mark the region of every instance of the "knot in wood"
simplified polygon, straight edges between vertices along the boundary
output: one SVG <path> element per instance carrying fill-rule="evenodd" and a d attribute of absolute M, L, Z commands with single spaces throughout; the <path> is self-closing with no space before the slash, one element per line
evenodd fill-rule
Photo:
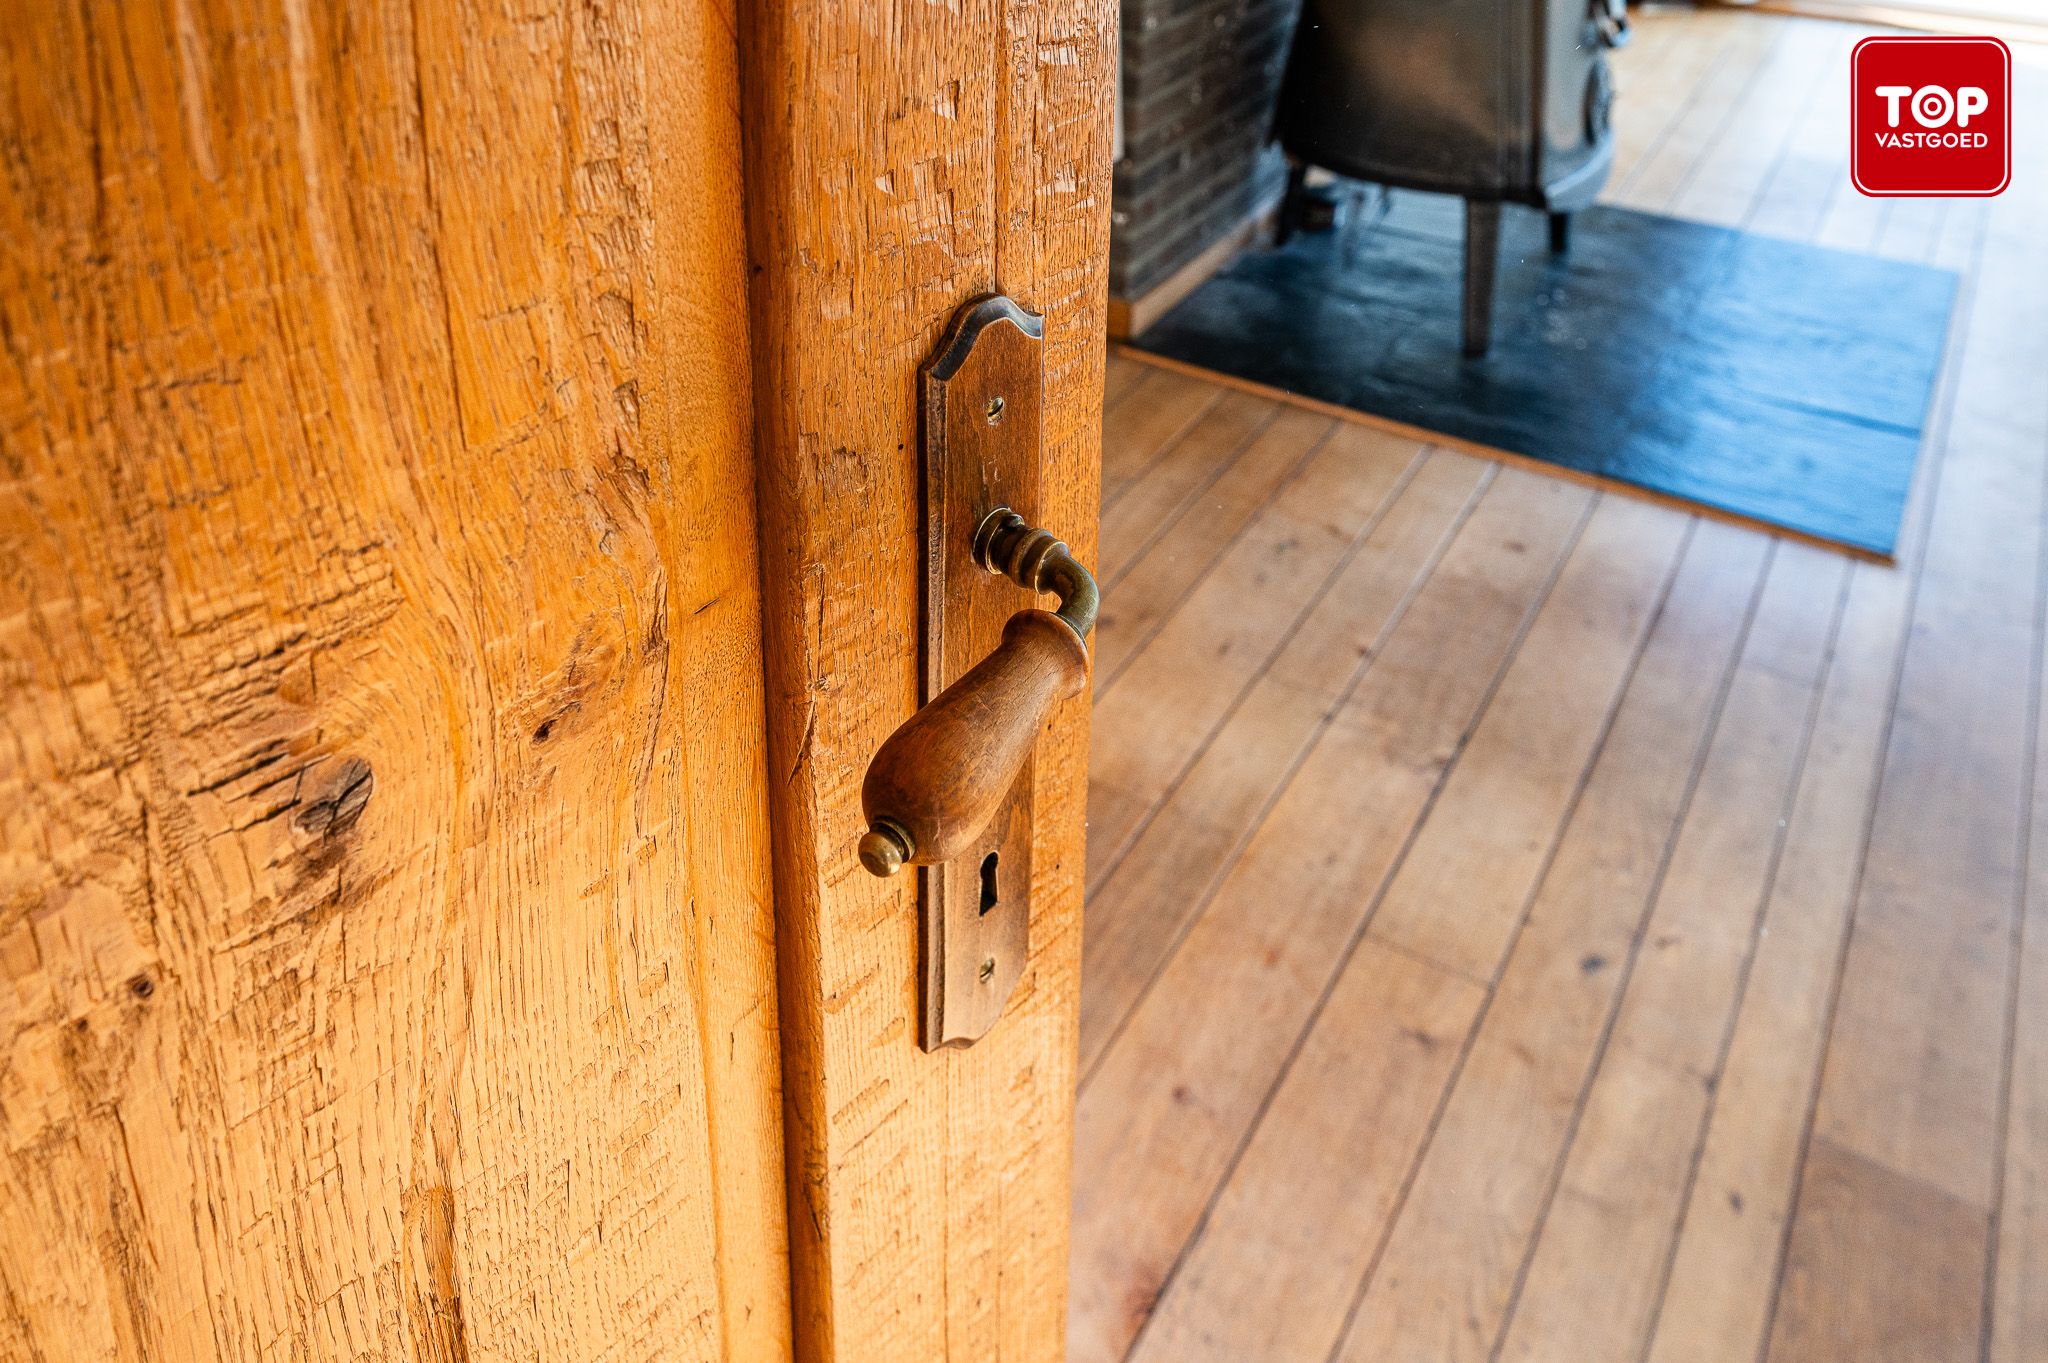
<path fill-rule="evenodd" d="M 342 760 L 333 772 L 322 781 L 320 791 L 302 806 L 296 820 L 301 831 L 324 839 L 336 837 L 346 832 L 360 817 L 374 789 L 374 776 L 370 764 L 359 757 L 351 756 Z"/>

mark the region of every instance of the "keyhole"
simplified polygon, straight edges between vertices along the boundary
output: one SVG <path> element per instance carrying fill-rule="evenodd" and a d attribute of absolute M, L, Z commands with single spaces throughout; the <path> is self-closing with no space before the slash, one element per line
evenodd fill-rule
<path fill-rule="evenodd" d="M 999 852 L 990 852 L 982 861 L 980 869 L 980 880 L 981 888 L 979 913 L 984 916 L 996 906 L 998 899 L 996 874 L 999 856 Z"/>
<path fill-rule="evenodd" d="M 1000 422 L 1005 409 L 1005 399 L 998 394 L 990 398 L 986 404 L 985 413 L 988 424 L 994 425 Z"/>

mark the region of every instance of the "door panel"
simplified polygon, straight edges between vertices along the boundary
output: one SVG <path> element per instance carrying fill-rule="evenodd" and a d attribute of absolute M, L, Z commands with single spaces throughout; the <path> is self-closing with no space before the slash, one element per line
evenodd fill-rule
<path fill-rule="evenodd" d="M 733 17 L 697 0 L 558 7 L 241 0 L 111 0 L 12 7 L 0 54 L 0 712 L 0 1356 L 40 1358 L 782 1358 L 788 1331 Z"/>
<path fill-rule="evenodd" d="M 1094 562 L 1116 6 L 1108 0 L 783 5 L 761 2 L 742 31 L 754 289 L 772 814 L 776 823 L 798 1353 L 812 1360 L 1052 1360 L 1062 1356 L 1080 925 L 1086 699 L 1057 707 L 1036 751 L 1031 959 L 996 1028 L 968 1050 L 920 1050 L 916 877 L 875 880 L 856 863 L 862 777 L 872 754 L 919 703 L 920 504 L 916 373 L 958 307 L 981 293 L 1004 292 L 1045 317 L 1044 525 Z"/>

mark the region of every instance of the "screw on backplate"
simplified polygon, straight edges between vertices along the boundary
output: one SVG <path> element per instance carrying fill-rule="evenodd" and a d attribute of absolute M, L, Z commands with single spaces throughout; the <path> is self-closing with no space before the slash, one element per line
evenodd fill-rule
<path fill-rule="evenodd" d="M 979 977 L 982 983 L 986 984 L 991 980 L 995 971 L 996 963 L 993 956 L 984 960 L 980 968 Z"/>
<path fill-rule="evenodd" d="M 1005 399 L 999 395 L 990 397 L 986 407 L 986 418 L 988 423 L 992 425 L 999 423 L 1005 408 Z"/>

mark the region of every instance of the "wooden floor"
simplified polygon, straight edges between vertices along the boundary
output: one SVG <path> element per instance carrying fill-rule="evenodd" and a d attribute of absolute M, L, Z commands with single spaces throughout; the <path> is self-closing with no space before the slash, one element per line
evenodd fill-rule
<path fill-rule="evenodd" d="M 1718 0 L 1727 5 L 1755 5 L 1759 10 L 1826 17 L 1867 25 L 1892 24 L 1911 30 L 1955 35 L 1996 36 L 2010 42 L 2048 43 L 2048 5 L 2041 0 Z"/>
<path fill-rule="evenodd" d="M 2048 1359 L 2048 775 L 2041 696 L 2048 429 L 2048 178 L 2037 146 L 1999 200 L 1864 200 L 1847 183 L 1846 65 L 1855 27 L 1708 9 L 1645 15 L 1621 61 L 1620 160 L 1610 197 L 1631 206 L 1956 268 L 1964 287 L 1898 568 L 1880 566 L 1404 439 L 1116 356 L 1110 365 L 1071 1304 L 1074 1363 L 1305 1360 L 1862 1363 Z M 2020 130 L 2048 128 L 2048 60 L 2016 48 Z"/>

